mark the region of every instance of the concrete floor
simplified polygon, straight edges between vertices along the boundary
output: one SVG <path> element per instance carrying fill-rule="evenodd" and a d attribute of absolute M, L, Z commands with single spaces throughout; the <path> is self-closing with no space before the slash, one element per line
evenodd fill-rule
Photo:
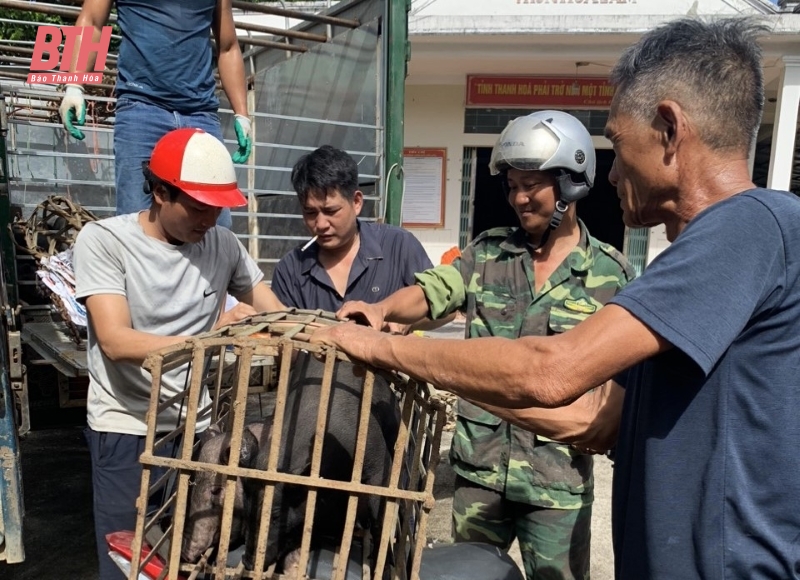
<path fill-rule="evenodd" d="M 94 529 L 92 518 L 90 460 L 81 426 L 74 425 L 31 431 L 21 442 L 24 497 L 26 511 L 23 530 L 26 559 L 22 564 L 10 565 L 0 562 L 0 578 L 7 580 L 97 580 L 97 559 L 95 554 Z"/>

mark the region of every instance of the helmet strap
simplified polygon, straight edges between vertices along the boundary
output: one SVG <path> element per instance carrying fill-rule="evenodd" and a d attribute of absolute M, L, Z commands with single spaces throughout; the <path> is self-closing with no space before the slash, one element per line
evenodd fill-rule
<path fill-rule="evenodd" d="M 569 204 L 560 199 L 556 203 L 556 208 L 551 218 L 548 228 L 542 236 L 538 245 L 533 248 L 534 251 L 538 250 L 546 244 L 552 231 L 558 228 L 561 223 L 564 213 L 569 209 Z"/>
<path fill-rule="evenodd" d="M 560 226 L 564 215 L 568 209 L 570 203 L 577 201 L 587 195 L 589 191 L 589 187 L 585 183 L 574 181 L 571 173 L 562 169 L 555 176 L 559 192 L 559 198 L 556 203 L 556 208 L 551 218 L 548 230 L 543 235 L 538 245 L 533 250 L 537 250 L 544 246 L 549 238 L 551 232 Z"/>
<path fill-rule="evenodd" d="M 550 220 L 549 229 L 553 230 L 560 226 L 564 213 L 568 210 L 569 204 L 562 199 L 559 199 L 556 203 L 556 208 Z"/>

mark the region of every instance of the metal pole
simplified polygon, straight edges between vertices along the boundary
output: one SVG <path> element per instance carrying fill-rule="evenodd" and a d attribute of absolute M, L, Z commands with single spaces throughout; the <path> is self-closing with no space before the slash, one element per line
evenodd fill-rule
<path fill-rule="evenodd" d="M 410 0 L 387 0 L 388 6 L 388 77 L 386 101 L 385 134 L 385 174 L 387 179 L 386 190 L 386 223 L 400 226 L 402 203 L 402 171 L 403 155 L 405 83 L 409 54 L 408 31 L 408 12 L 410 8 Z"/>
<path fill-rule="evenodd" d="M 305 53 L 308 49 L 304 46 L 280 43 L 274 41 L 250 37 L 243 37 L 238 39 L 240 43 L 248 45 L 258 46 L 296 52 Z"/>
<path fill-rule="evenodd" d="M 77 7 L 73 8 L 36 2 L 31 2 L 19 0 L 0 0 L 0 7 L 5 8 L 17 9 L 24 11 L 59 16 L 71 19 L 76 19 L 80 13 L 81 9 Z M 116 14 L 109 14 L 108 24 L 116 23 L 117 19 Z"/>
<path fill-rule="evenodd" d="M 240 0 L 232 0 L 232 7 L 246 11 L 251 11 L 280 16 L 285 16 L 299 20 L 346 27 L 349 28 L 358 28 L 360 24 L 359 20 L 341 18 L 289 9 L 279 8 L 273 6 Z"/>
<path fill-rule="evenodd" d="M 12 309 L 16 308 L 18 304 L 16 267 L 12 236 L 10 226 L 12 220 L 10 200 L 7 141 L 9 130 L 5 97 L 0 94 L 0 230 L 0 245 L 2 249 L 2 261 L 5 270 L 4 277 L 8 294 L 7 299 Z M 9 327 L 12 323 L 17 321 L 9 321 Z"/>
<path fill-rule="evenodd" d="M 257 142 L 257 119 L 252 115 L 255 111 L 255 90 L 248 87 L 247 98 L 248 114 L 252 120 L 251 138 L 253 143 L 250 157 L 247 164 L 251 166 L 247 169 L 248 197 L 248 214 L 247 218 L 249 239 L 248 244 L 249 255 L 256 260 L 259 258 L 259 242 L 258 235 L 260 234 L 258 220 L 258 201 L 257 197 L 253 191 L 255 188 L 255 170 Z"/>
<path fill-rule="evenodd" d="M 238 29 L 253 32 L 257 32 L 301 40 L 305 40 L 315 42 L 327 42 L 327 37 L 323 35 L 286 29 L 282 29 L 261 25 L 242 22 L 237 22 L 234 26 Z"/>
<path fill-rule="evenodd" d="M 5 44 L 0 41 L 0 52 L 8 52 L 18 54 L 22 54 L 30 56 L 34 55 L 34 50 L 24 47 L 16 46 Z M 113 55 L 109 54 L 106 60 L 110 63 L 116 63 L 117 57 Z M 0 56 L 0 60 L 6 58 L 5 56 Z"/>

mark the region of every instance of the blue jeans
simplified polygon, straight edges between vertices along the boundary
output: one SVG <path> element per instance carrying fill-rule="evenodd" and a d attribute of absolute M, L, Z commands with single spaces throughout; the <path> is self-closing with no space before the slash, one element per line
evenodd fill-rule
<path fill-rule="evenodd" d="M 181 114 L 147 103 L 120 97 L 117 103 L 114 130 L 115 178 L 116 192 L 116 215 L 143 211 L 151 206 L 151 195 L 144 192 L 144 179 L 142 171 L 142 163 L 149 160 L 152 150 L 159 139 L 169 131 L 180 128 L 200 128 L 213 135 L 222 141 L 222 134 L 218 114 L 211 112 L 202 112 L 190 114 Z M 224 209 L 217 220 L 218 225 L 231 229 L 232 224 L 230 209 Z"/>

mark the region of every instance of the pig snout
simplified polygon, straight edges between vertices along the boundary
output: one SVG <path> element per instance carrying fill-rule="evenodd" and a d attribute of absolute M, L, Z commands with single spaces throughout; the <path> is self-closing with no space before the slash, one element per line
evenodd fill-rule
<path fill-rule="evenodd" d="M 190 493 L 187 517 L 182 540 L 181 558 L 185 561 L 195 563 L 208 548 L 219 543 L 225 495 L 226 479 L 224 475 L 211 471 L 200 471 L 195 474 Z M 196 461 L 222 465 L 229 464 L 231 433 L 220 433 L 218 429 L 212 431 L 203 441 Z M 231 544 L 241 540 L 244 509 L 244 495 L 242 481 L 236 478 L 233 519 L 231 527 Z M 247 428 L 243 431 L 239 465 L 249 467 L 252 463 L 258 451 L 258 440 L 251 429 Z"/>
<path fill-rule="evenodd" d="M 283 559 L 283 574 L 291 579 L 299 578 L 301 577 L 300 570 L 300 549 L 297 549 L 286 555 Z"/>

